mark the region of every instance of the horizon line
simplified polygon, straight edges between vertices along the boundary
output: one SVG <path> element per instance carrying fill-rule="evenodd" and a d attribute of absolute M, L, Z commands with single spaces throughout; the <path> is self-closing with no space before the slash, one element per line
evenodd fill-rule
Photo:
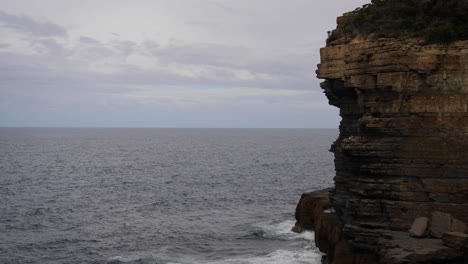
<path fill-rule="evenodd" d="M 145 126 L 140 127 L 134 126 L 136 127 L 129 127 L 107 126 L 0 126 L 0 129 L 5 128 L 68 128 L 98 128 L 131 129 L 187 129 L 338 129 L 338 127 L 148 127 L 143 127 Z"/>

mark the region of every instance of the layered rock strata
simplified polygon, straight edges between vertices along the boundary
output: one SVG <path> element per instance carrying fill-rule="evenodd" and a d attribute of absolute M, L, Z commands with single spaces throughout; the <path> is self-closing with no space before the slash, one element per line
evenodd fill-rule
<path fill-rule="evenodd" d="M 387 263 L 401 261 L 390 248 L 399 246 L 395 241 L 409 247 L 413 238 L 409 237 L 408 232 L 415 219 L 423 217 L 433 219 L 433 212 L 444 213 L 459 222 L 468 224 L 468 41 L 460 41 L 447 44 L 435 44 L 427 45 L 420 39 L 378 39 L 371 36 L 361 37 L 336 39 L 320 50 L 321 60 L 317 72 L 318 77 L 326 80 L 321 84 L 331 104 L 339 108 L 342 119 L 340 126 L 340 135 L 332 147 L 335 157 L 335 190 L 331 196 L 331 204 L 343 229 L 343 237 L 352 247 L 377 255 L 381 262 Z M 450 253 L 444 260 L 461 256 L 466 248 Z M 446 249 L 438 239 L 433 248 L 442 247 L 439 253 Z M 339 23 L 346 20 L 340 17 Z"/>
<path fill-rule="evenodd" d="M 376 256 L 365 251 L 361 251 L 356 248 L 351 246 L 343 237 L 343 226 L 340 222 L 330 203 L 329 195 L 333 192 L 333 189 L 326 189 L 302 194 L 299 202 L 296 208 L 295 216 L 297 221 L 291 231 L 299 233 L 306 230 L 313 230 L 315 244 L 318 249 L 325 254 L 322 258 L 322 263 L 347 264 L 371 264 L 376 262 Z"/>
<path fill-rule="evenodd" d="M 451 215 L 440 212 L 432 213 L 431 226 L 426 226 L 428 221 L 421 221 L 422 218 L 417 218 L 413 224 L 412 230 L 416 224 L 421 232 L 417 237 L 412 236 L 411 232 L 397 231 L 389 229 L 379 230 L 381 236 L 377 243 L 378 251 L 369 250 L 368 247 L 361 247 L 350 241 L 349 237 L 345 237 L 344 225 L 339 219 L 333 208 L 329 198 L 330 190 L 324 190 L 303 194 L 296 208 L 296 216 L 297 222 L 291 231 L 298 232 L 313 230 L 315 235 L 315 244 L 318 249 L 325 254 L 322 258 L 322 264 L 364 264 L 387 263 L 420 263 L 461 264 L 468 263 L 467 247 L 468 243 L 468 235 L 460 231 L 467 229 L 464 224 L 460 225 Z M 441 239 L 427 235 L 435 231 L 442 231 Z"/>

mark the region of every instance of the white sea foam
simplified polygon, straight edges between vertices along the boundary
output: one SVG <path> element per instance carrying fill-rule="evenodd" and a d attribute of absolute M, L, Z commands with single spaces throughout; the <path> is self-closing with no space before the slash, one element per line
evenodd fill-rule
<path fill-rule="evenodd" d="M 294 233 L 290 231 L 292 230 L 291 229 L 294 225 L 294 221 L 292 220 L 287 220 L 285 221 L 276 223 L 272 222 L 266 223 L 261 223 L 257 225 L 260 228 L 268 235 L 271 236 L 290 236 Z"/>
<path fill-rule="evenodd" d="M 231 259 L 215 262 L 211 262 L 207 264 L 317 264 L 321 262 L 321 254 L 313 250 L 309 249 L 303 249 L 295 251 L 281 250 L 277 250 L 265 256 L 254 257 Z"/>
<path fill-rule="evenodd" d="M 273 237 L 287 239 L 304 239 L 312 242 L 314 239 L 314 233 L 309 231 L 302 232 L 300 235 L 291 231 L 291 230 L 295 223 L 295 221 L 291 220 L 286 220 L 281 222 L 275 223 L 276 222 L 262 223 L 255 226 L 262 229 L 266 237 Z"/>
<path fill-rule="evenodd" d="M 149 255 L 140 256 L 134 255 L 130 255 L 132 256 L 116 256 L 108 259 L 107 262 L 109 264 L 158 264 L 165 263 L 165 262 L 156 257 Z"/>
<path fill-rule="evenodd" d="M 161 260 L 169 258 L 159 258 L 166 254 L 158 254 L 158 257 L 142 254 L 144 256 L 118 256 L 108 259 L 108 263 L 129 264 L 139 263 L 152 264 L 166 263 L 169 264 L 178 264 L 182 263 L 187 264 L 316 264 L 321 263 L 321 258 L 322 254 L 313 246 L 314 233 L 309 231 L 298 234 L 291 231 L 291 229 L 294 224 L 294 220 L 287 220 L 283 221 L 273 221 L 258 223 L 253 227 L 261 230 L 264 237 L 270 239 L 296 240 L 295 243 L 299 243 L 297 248 L 291 249 L 279 249 L 263 256 L 245 256 L 215 261 L 203 261 L 191 259 L 188 255 L 182 259 L 167 261 Z"/>
<path fill-rule="evenodd" d="M 316 249 L 310 246 L 314 239 L 314 233 L 309 231 L 298 234 L 291 231 L 291 229 L 295 222 L 292 220 L 284 220 L 286 221 L 274 222 L 276 221 L 260 223 L 254 226 L 260 228 L 264 233 L 266 238 L 273 238 L 293 240 L 306 240 L 303 247 L 291 250 L 280 249 L 264 256 L 260 256 L 229 259 L 215 262 L 210 262 L 206 264 L 315 264 L 321 263 L 321 258 L 322 254 Z"/>

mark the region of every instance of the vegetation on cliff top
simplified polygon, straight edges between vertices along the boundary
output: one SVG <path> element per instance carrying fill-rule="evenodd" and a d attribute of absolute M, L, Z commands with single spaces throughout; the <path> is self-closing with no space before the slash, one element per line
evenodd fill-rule
<path fill-rule="evenodd" d="M 353 36 L 359 34 L 369 35 L 374 34 L 378 37 L 420 37 L 425 39 L 429 43 L 446 43 L 458 40 L 468 39 L 468 0 L 372 0 L 370 4 L 367 4 L 351 13 L 345 23 L 338 29 L 333 31 L 328 38 L 327 43 L 344 36 Z"/>

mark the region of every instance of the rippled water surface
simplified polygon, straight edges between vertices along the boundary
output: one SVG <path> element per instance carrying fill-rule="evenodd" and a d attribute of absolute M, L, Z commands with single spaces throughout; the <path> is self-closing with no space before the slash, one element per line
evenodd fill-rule
<path fill-rule="evenodd" d="M 0 263 L 197 263 L 201 264 L 306 263 L 318 263 L 320 255 L 310 244 L 314 234 L 308 233 L 298 235 L 290 232 L 294 219 L 294 210 L 301 193 L 330 186 L 333 178 L 333 158 L 328 149 L 337 136 L 337 130 L 293 129 L 156 129 L 0 128 Z"/>

